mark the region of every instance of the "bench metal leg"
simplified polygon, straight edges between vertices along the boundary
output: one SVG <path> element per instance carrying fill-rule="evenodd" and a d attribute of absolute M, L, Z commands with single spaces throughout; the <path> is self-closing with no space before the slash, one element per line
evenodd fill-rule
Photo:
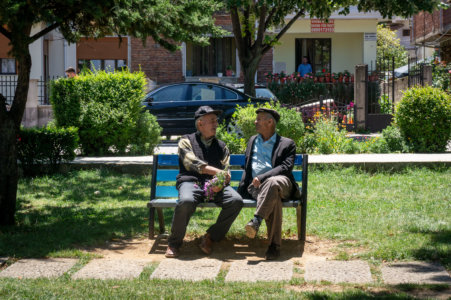
<path fill-rule="evenodd" d="M 159 221 L 160 234 L 163 234 L 165 231 L 165 225 L 163 213 L 162 208 L 157 208 L 158 219 Z"/>
<path fill-rule="evenodd" d="M 155 213 L 155 209 L 154 207 L 150 207 L 149 210 L 149 234 L 148 238 L 151 239 L 155 238 L 154 237 L 154 231 Z"/>
<path fill-rule="evenodd" d="M 306 206 L 304 205 L 300 205 L 296 207 L 297 223 L 297 227 L 298 239 L 300 243 L 300 251 L 302 256 L 302 253 L 303 255 L 306 238 Z"/>

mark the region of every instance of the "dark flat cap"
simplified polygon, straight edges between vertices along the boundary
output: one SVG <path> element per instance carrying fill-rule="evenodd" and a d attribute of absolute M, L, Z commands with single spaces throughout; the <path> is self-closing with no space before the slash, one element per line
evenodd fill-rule
<path fill-rule="evenodd" d="M 276 121 L 277 122 L 279 122 L 280 118 L 280 114 L 276 111 L 272 109 L 264 108 L 260 108 L 256 110 L 256 114 L 257 113 L 263 112 L 268 113 L 272 115 Z"/>
<path fill-rule="evenodd" d="M 196 121 L 199 117 L 200 117 L 204 115 L 212 113 L 217 115 L 218 117 L 224 111 L 220 110 L 215 110 L 213 109 L 209 106 L 200 106 L 195 113 L 194 117 Z"/>

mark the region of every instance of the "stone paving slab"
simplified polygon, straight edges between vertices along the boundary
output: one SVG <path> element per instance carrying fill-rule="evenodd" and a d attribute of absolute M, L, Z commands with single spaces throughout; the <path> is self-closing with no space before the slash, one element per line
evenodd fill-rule
<path fill-rule="evenodd" d="M 225 278 L 225 281 L 244 281 L 248 282 L 265 281 L 276 281 L 291 280 L 293 273 L 293 261 L 290 260 L 281 262 L 277 261 L 254 261 L 240 260 L 232 263 L 228 273 Z"/>
<path fill-rule="evenodd" d="M 148 260 L 144 260 L 116 259 L 94 259 L 77 272 L 71 277 L 74 279 L 85 279 L 89 278 L 100 279 L 127 279 L 136 278 L 140 275 L 144 268 L 149 262 Z"/>
<path fill-rule="evenodd" d="M 63 258 L 53 258 L 49 259 L 23 259 L 16 262 L 4 270 L 0 273 L 0 277 L 28 278 L 34 278 L 45 277 L 49 278 L 54 277 L 58 277 L 62 275 L 69 270 L 75 265 L 78 260 L 77 259 Z"/>
<path fill-rule="evenodd" d="M 357 260 L 353 261 L 336 261 L 330 260 L 328 261 L 315 261 L 307 262 L 305 266 L 305 272 L 304 279 L 307 281 L 326 281 L 334 283 L 368 283 L 372 282 L 371 272 L 369 266 L 366 262 Z"/>
<path fill-rule="evenodd" d="M 153 273 L 150 278 L 167 279 L 177 279 L 191 281 L 199 281 L 207 279 L 213 280 L 218 274 L 222 265 L 222 261 L 214 259 L 204 258 L 200 259 L 192 260 L 168 259 L 164 259 Z"/>
<path fill-rule="evenodd" d="M 393 285 L 406 283 L 427 284 L 451 284 L 451 277 L 442 265 L 423 262 L 403 262 L 399 263 L 395 263 L 382 266 L 381 270 L 384 283 Z"/>

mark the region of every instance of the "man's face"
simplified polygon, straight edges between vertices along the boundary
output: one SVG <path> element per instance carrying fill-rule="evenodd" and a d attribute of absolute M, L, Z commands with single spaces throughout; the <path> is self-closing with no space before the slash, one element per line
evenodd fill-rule
<path fill-rule="evenodd" d="M 206 138 L 210 138 L 216 135 L 216 131 L 218 126 L 218 118 L 216 114 L 210 113 L 200 117 L 198 124 L 198 129 L 202 135 Z"/>
<path fill-rule="evenodd" d="M 303 64 L 307 64 L 308 62 L 307 58 L 304 57 L 302 60 L 303 62 Z"/>
<path fill-rule="evenodd" d="M 66 76 L 69 78 L 75 77 L 76 73 L 75 75 L 75 72 L 66 72 Z"/>
<path fill-rule="evenodd" d="M 271 119 L 267 114 L 262 112 L 263 113 L 258 113 L 256 118 L 255 123 L 257 133 L 262 134 L 263 134 L 270 131 L 271 129 Z"/>

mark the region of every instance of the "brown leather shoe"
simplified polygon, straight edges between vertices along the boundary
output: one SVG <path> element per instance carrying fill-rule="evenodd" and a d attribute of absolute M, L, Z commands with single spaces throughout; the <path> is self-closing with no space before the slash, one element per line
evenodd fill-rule
<path fill-rule="evenodd" d="M 180 254 L 180 252 L 178 248 L 176 248 L 168 246 L 166 251 L 165 253 L 165 257 L 168 258 L 175 258 L 179 256 Z"/>
<path fill-rule="evenodd" d="M 210 255 L 212 251 L 212 246 L 213 242 L 210 237 L 210 235 L 211 234 L 207 233 L 205 235 L 201 237 L 201 241 L 200 242 L 199 247 L 205 254 Z"/>

